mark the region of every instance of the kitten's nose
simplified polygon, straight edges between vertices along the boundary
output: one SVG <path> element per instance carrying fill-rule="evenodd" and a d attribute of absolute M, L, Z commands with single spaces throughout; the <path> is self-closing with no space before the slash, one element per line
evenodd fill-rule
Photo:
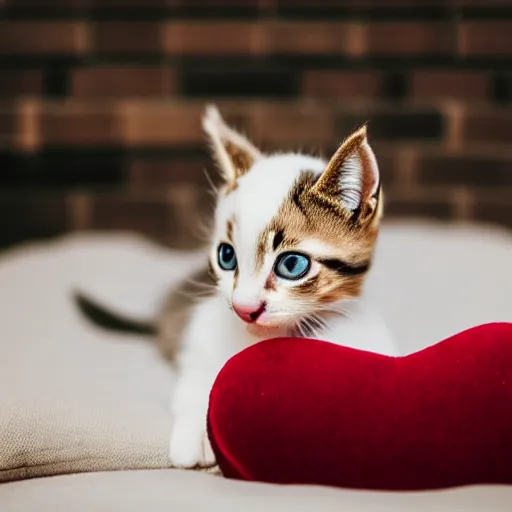
<path fill-rule="evenodd" d="M 260 302 L 259 305 L 255 304 L 241 303 L 237 303 L 233 302 L 233 308 L 237 315 L 244 321 L 248 323 L 252 323 L 256 321 L 261 315 L 265 310 L 266 306 L 266 302 Z"/>

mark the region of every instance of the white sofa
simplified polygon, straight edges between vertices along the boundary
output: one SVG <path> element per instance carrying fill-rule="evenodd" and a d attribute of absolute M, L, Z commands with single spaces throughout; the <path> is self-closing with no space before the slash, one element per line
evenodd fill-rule
<path fill-rule="evenodd" d="M 167 403 L 174 376 L 147 338 L 102 332 L 83 320 L 71 303 L 71 291 L 78 286 L 99 300 L 115 305 L 120 311 L 147 319 L 171 283 L 181 276 L 185 268 L 200 265 L 200 254 L 181 254 L 164 250 L 135 235 L 110 233 L 76 235 L 49 242 L 28 244 L 4 253 L 0 258 L 0 482 L 0 511 L 182 511 L 215 510 L 378 511 L 511 510 L 512 486 L 484 486 L 423 493 L 376 493 L 303 486 L 278 486 L 231 481 L 204 473 L 167 469 L 166 449 L 170 422 Z M 373 308 L 381 313 L 400 340 L 402 353 L 412 352 L 470 326 L 490 321 L 512 321 L 512 233 L 485 226 L 438 225 L 422 222 L 385 224 L 380 238 L 375 263 L 367 287 L 367 298 Z"/>

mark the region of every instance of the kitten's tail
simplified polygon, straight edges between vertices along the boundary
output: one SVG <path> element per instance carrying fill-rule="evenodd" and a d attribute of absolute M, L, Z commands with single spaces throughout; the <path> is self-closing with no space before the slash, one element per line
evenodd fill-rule
<path fill-rule="evenodd" d="M 73 300 L 78 309 L 86 319 L 96 326 L 106 330 L 115 332 L 154 336 L 157 332 L 156 321 L 146 321 L 127 317 L 113 311 L 101 305 L 89 298 L 79 291 L 73 292 Z"/>

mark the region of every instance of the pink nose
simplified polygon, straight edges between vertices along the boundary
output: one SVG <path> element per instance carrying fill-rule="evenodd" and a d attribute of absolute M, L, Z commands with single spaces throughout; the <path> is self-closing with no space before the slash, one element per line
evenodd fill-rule
<path fill-rule="evenodd" d="M 244 321 L 248 323 L 252 323 L 256 321 L 261 315 L 265 310 L 266 306 L 266 302 L 261 302 L 256 308 L 254 304 L 245 304 L 233 303 L 233 308 L 237 315 Z"/>

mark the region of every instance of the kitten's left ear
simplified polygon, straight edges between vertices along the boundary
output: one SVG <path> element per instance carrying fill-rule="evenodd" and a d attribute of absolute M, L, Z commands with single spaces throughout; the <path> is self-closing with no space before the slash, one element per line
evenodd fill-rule
<path fill-rule="evenodd" d="M 379 201 L 380 181 L 378 166 L 375 156 L 367 140 L 366 126 L 364 125 L 344 141 L 331 159 L 326 168 L 311 191 L 321 196 L 332 204 L 334 203 L 362 219 L 366 218 L 376 210 Z"/>
<path fill-rule="evenodd" d="M 222 118 L 218 110 L 215 106 L 208 106 L 202 120 L 202 125 L 204 130 L 208 136 L 213 150 L 213 154 L 221 169 L 224 179 L 229 183 L 233 184 L 236 180 L 250 169 L 256 160 L 262 156 L 259 150 L 246 138 L 228 126 Z"/>

